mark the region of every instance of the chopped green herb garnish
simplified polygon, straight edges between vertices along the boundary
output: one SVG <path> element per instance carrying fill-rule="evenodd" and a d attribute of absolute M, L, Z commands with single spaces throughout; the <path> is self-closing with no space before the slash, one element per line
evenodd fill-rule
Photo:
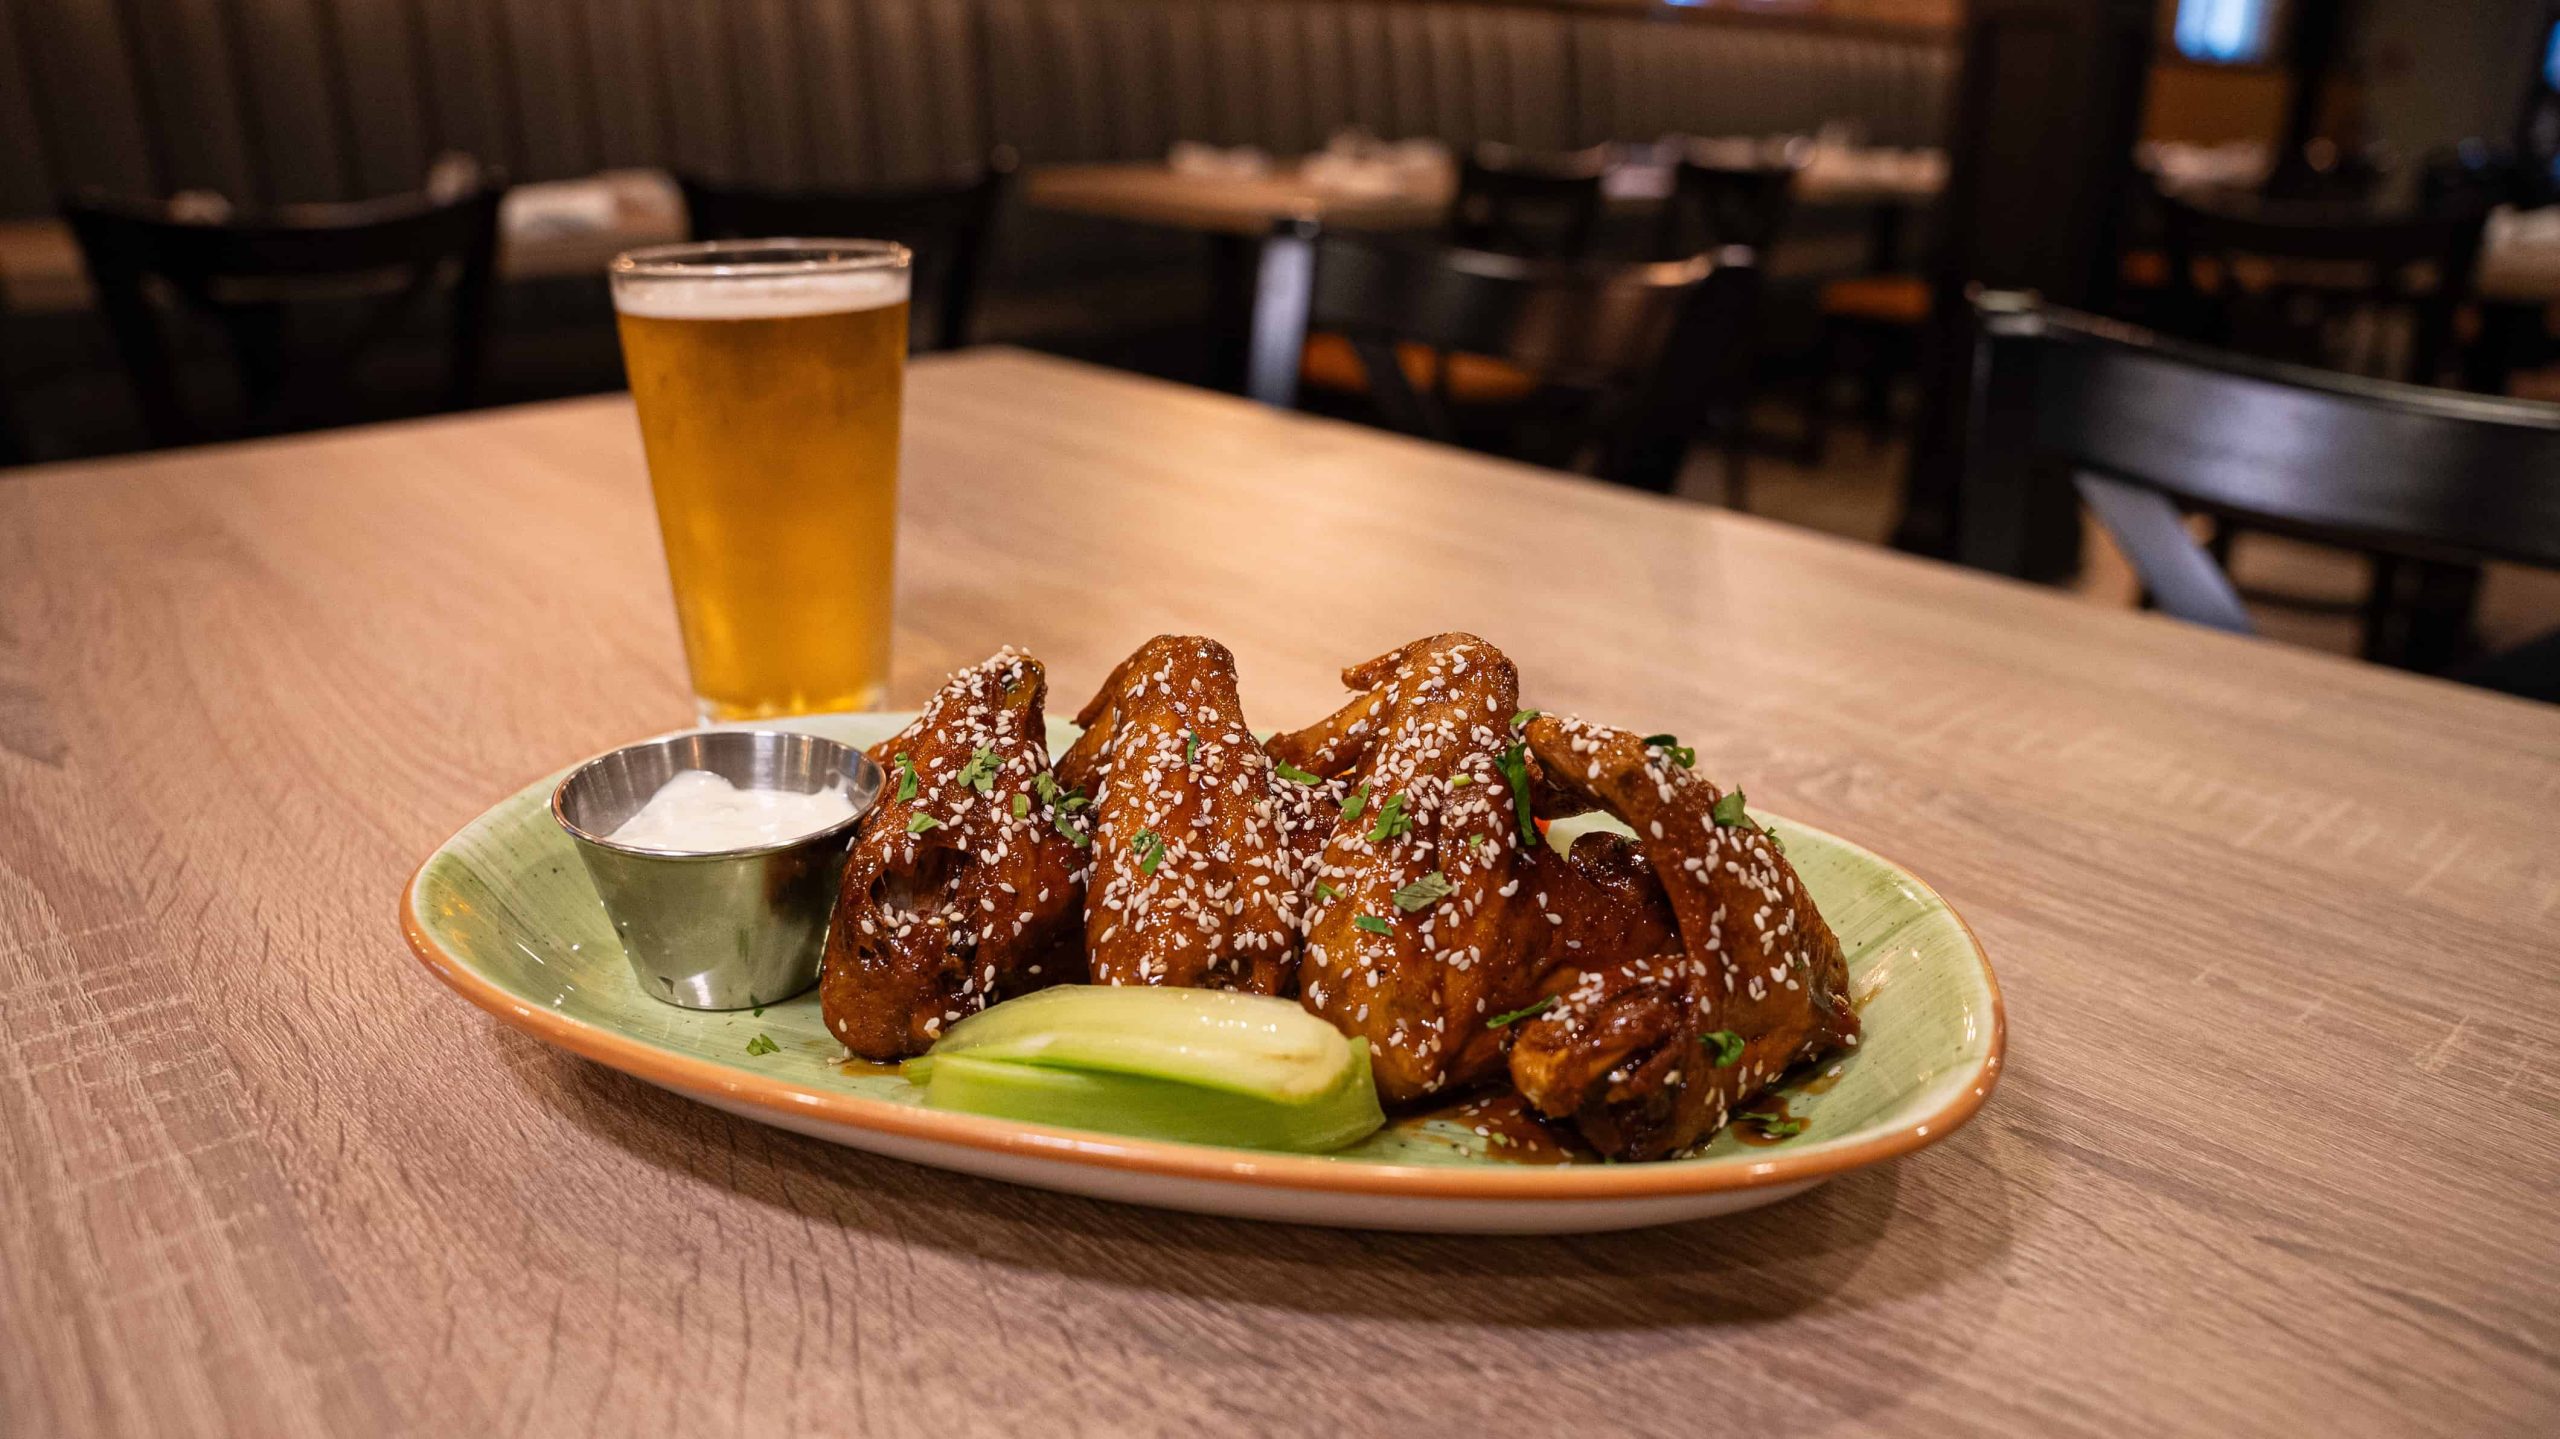
<path fill-rule="evenodd" d="M 1090 834 L 1075 827 L 1066 814 L 1061 813 L 1053 816 L 1053 824 L 1060 834 L 1079 848 L 1089 847 L 1091 843 Z"/>
<path fill-rule="evenodd" d="M 1079 791 L 1069 792 L 1060 803 L 1060 807 L 1064 810 L 1071 813 L 1086 806 L 1091 802 Z"/>
<path fill-rule="evenodd" d="M 904 752 L 894 756 L 894 763 L 899 773 L 899 777 L 896 798 L 901 801 L 912 801 L 918 793 L 918 776 L 910 756 Z"/>
<path fill-rule="evenodd" d="M 1347 795 L 1342 808 L 1342 818 L 1346 821 L 1356 820 L 1366 807 L 1369 791 L 1369 785 L 1365 780 Z"/>
<path fill-rule="evenodd" d="M 1277 761 L 1275 765 L 1275 773 L 1281 778 L 1305 785 L 1317 785 L 1323 782 L 1321 777 L 1283 761 Z"/>
<path fill-rule="evenodd" d="M 1737 1116 L 1740 1121 L 1751 1124 L 1763 1137 L 1777 1139 L 1792 1137 L 1803 1132 L 1806 1127 L 1805 1120 L 1775 1112 L 1754 1111 L 1743 1113 Z"/>
<path fill-rule="evenodd" d="M 981 793 L 991 793 L 995 777 L 1002 765 L 1002 760 L 992 747 L 979 747 L 958 773 L 957 782 L 962 786 L 974 789 Z"/>
<path fill-rule="evenodd" d="M 1396 890 L 1391 898 L 1399 909 L 1409 912 L 1420 910 L 1438 902 L 1454 891 L 1455 886 L 1439 871 L 1435 870 Z"/>
<path fill-rule="evenodd" d="M 1453 788 L 1466 786 L 1473 783 L 1472 775 L 1461 773 L 1452 777 L 1449 784 Z"/>
<path fill-rule="evenodd" d="M 1539 716 L 1543 712 L 1525 708 L 1515 712 L 1511 719 L 1511 727 L 1516 730 L 1523 727 L 1531 720 Z"/>
<path fill-rule="evenodd" d="M 910 835 L 919 834 L 941 826 L 941 822 L 930 814 L 919 812 L 909 816 L 906 827 Z"/>
<path fill-rule="evenodd" d="M 1715 1050 L 1717 1067 L 1727 1067 L 1733 1065 L 1742 1057 L 1745 1047 L 1742 1037 L 1730 1029 L 1711 1032 L 1701 1036 L 1701 1041 Z"/>
<path fill-rule="evenodd" d="M 1043 803 L 1055 803 L 1059 798 L 1061 790 L 1053 774 L 1049 772 L 1040 772 L 1034 776 L 1033 787 Z"/>
<path fill-rule="evenodd" d="M 1353 922 L 1355 927 L 1364 931 L 1381 934 L 1392 933 L 1392 928 L 1386 920 L 1375 916 L 1363 914 L 1355 917 Z"/>
<path fill-rule="evenodd" d="M 1404 811 L 1405 796 L 1398 794 L 1386 797 L 1381 803 L 1368 839 L 1373 842 L 1395 838 L 1410 831 L 1411 821 Z"/>
<path fill-rule="evenodd" d="M 1744 792 L 1737 788 L 1721 796 L 1711 809 L 1711 818 L 1719 827 L 1736 827 L 1756 831 L 1760 826 L 1747 815 Z"/>
<path fill-rule="evenodd" d="M 1557 997 L 1549 996 L 1523 1008 L 1498 1015 L 1487 1021 L 1487 1028 L 1494 1029 L 1506 1027 L 1514 1023 L 1543 1013 L 1553 1008 L 1559 1002 Z"/>
<path fill-rule="evenodd" d="M 1672 762 L 1685 769 L 1694 767 L 1696 757 L 1695 748 L 1680 745 L 1673 734 L 1658 734 L 1644 737 L 1642 743 L 1649 747 L 1662 749 Z"/>
<path fill-rule="evenodd" d="M 1481 848 L 1487 843 L 1486 838 L 1482 833 L 1470 834 L 1467 838 L 1467 842 L 1470 848 Z"/>
<path fill-rule="evenodd" d="M 1141 873 L 1153 876 L 1161 862 L 1164 852 L 1164 841 L 1153 829 L 1143 829 L 1132 839 L 1133 851 L 1139 856 Z"/>
<path fill-rule="evenodd" d="M 1496 757 L 1497 766 L 1508 782 L 1512 792 L 1515 815 L 1524 844 L 1532 849 L 1540 842 L 1532 811 L 1525 743 L 1516 741 Z"/>
<path fill-rule="evenodd" d="M 1319 881 L 1315 886 L 1314 892 L 1319 899 L 1328 902 L 1338 898 L 1338 892 L 1327 882 Z"/>
<path fill-rule="evenodd" d="M 1196 764 L 1200 741 L 1196 732 L 1186 729 L 1184 733 L 1185 741 L 1185 766 Z"/>
<path fill-rule="evenodd" d="M 1786 848 L 1777 831 L 1764 823 L 1759 826 L 1760 832 L 1775 852 L 1782 856 L 1786 854 Z"/>
<path fill-rule="evenodd" d="M 767 1035 L 760 1032 L 746 1043 L 745 1052 L 751 1056 L 761 1056 L 779 1052 L 780 1046 Z"/>
<path fill-rule="evenodd" d="M 1027 816 L 1031 806 L 1031 799 L 1029 795 L 1017 792 L 1013 797 L 1011 803 L 1011 812 L 1017 818 L 1022 818 Z"/>
<path fill-rule="evenodd" d="M 753 1007 L 752 1014 L 756 1017 L 760 1017 L 764 1012 L 764 1006 L 758 1005 Z"/>

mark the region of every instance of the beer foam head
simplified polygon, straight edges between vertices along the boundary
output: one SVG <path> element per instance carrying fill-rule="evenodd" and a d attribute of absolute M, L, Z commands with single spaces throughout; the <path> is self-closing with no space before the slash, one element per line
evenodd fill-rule
<path fill-rule="evenodd" d="M 909 275 L 903 268 L 876 267 L 846 270 L 734 275 L 703 274 L 699 276 L 616 275 L 614 289 L 615 307 L 622 313 L 652 318 L 694 320 L 787 318 L 855 312 L 904 303 L 909 297 Z"/>

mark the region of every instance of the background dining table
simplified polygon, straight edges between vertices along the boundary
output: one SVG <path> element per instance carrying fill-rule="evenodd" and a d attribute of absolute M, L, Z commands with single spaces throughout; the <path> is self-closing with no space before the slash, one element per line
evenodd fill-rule
<path fill-rule="evenodd" d="M 843 1150 L 690 1103 L 506 1029 L 443 989 L 403 949 L 394 909 L 411 868 L 454 828 L 535 775 L 687 719 L 688 696 L 629 402 L 613 397 L 0 475 L 0 1433 L 1229 1434 L 2550 1434 L 2560 1402 L 2560 711 L 2092 604 L 1751 519 L 1024 353 L 983 351 L 918 362 L 910 385 L 894 704 L 1007 641 L 1041 655 L 1067 712 L 1146 635 L 1200 631 L 1234 647 L 1257 722 L 1293 724 L 1333 704 L 1341 665 L 1444 627 L 1478 630 L 1516 657 L 1528 703 L 1676 732 L 1759 807 L 1852 836 L 1930 878 L 1979 930 L 2007 990 L 2011 1064 L 1982 1116 L 1937 1147 L 1756 1212 L 1682 1227 L 1575 1238 L 1424 1237 L 1253 1225 L 1018 1189 Z"/>

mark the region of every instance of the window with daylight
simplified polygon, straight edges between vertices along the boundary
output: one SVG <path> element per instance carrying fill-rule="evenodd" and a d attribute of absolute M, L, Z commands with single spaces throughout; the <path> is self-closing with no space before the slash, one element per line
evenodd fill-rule
<path fill-rule="evenodd" d="M 2276 7 L 2275 0 L 2179 0 L 2174 28 L 2174 42 L 2179 53 L 2189 60 L 2228 64 L 2257 64 L 2269 60 Z"/>

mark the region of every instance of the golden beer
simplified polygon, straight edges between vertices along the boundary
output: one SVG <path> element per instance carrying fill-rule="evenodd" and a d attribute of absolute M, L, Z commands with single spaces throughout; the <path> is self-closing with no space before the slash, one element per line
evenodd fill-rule
<path fill-rule="evenodd" d="M 670 247 L 623 256 L 612 271 L 622 350 L 638 415 L 694 691 L 704 721 L 871 707 L 881 699 L 889 667 L 901 402 L 908 313 L 908 265 L 903 248 L 862 242 L 770 241 Z"/>

